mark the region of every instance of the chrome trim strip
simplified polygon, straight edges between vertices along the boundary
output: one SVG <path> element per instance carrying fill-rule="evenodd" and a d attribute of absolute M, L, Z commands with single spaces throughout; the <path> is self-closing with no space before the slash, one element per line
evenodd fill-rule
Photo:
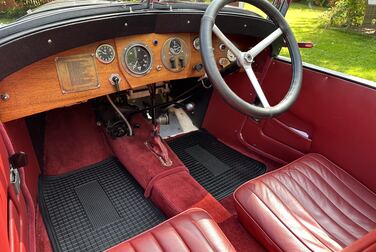
<path fill-rule="evenodd" d="M 320 72 L 329 74 L 333 76 L 353 82 L 365 86 L 375 89 L 376 89 L 376 82 L 369 80 L 346 74 L 333 70 L 328 69 L 304 62 L 303 67 Z M 290 58 L 282 56 L 277 56 L 276 59 L 287 63 L 291 63 L 291 62 Z"/>

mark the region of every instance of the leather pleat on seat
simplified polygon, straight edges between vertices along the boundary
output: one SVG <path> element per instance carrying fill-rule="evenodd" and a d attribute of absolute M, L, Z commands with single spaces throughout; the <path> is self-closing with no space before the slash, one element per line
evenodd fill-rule
<path fill-rule="evenodd" d="M 287 251 L 339 251 L 366 235 L 376 228 L 376 195 L 354 178 L 323 156 L 316 154 L 309 154 L 280 169 L 250 181 L 241 186 L 234 194 L 240 219 L 246 228 L 254 235 L 269 249 Z"/>
<path fill-rule="evenodd" d="M 194 208 L 186 211 L 141 234 L 118 245 L 108 250 L 108 252 L 125 251 L 139 252 L 162 251 L 170 252 L 201 251 L 217 251 L 230 252 L 235 250 L 214 220 L 208 215 L 208 213 L 201 209 Z"/>

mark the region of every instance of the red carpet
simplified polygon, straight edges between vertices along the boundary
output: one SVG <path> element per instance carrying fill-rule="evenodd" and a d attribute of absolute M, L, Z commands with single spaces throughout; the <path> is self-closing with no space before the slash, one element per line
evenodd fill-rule
<path fill-rule="evenodd" d="M 149 184 L 152 179 L 172 169 L 177 169 L 174 173 L 161 177 L 154 182 L 153 187 L 150 191 L 151 199 L 169 218 L 192 207 L 199 207 L 205 209 L 218 222 L 222 222 L 231 216 L 224 207 L 190 176 L 183 164 L 172 150 L 166 145 L 170 157 L 174 164 L 169 167 L 163 166 L 158 158 L 146 147 L 145 143 L 148 139 L 152 131 L 152 125 L 140 116 L 132 118 L 132 125 L 138 124 L 140 128 L 134 128 L 134 137 L 127 137 L 119 138 L 114 140 L 108 137 L 109 144 L 117 157 L 130 173 L 134 176 L 141 186 L 145 189 Z"/>
<path fill-rule="evenodd" d="M 112 155 L 111 151 L 106 143 L 102 129 L 97 126 L 94 112 L 88 103 L 67 108 L 58 109 L 47 112 L 46 116 L 45 147 L 45 164 L 44 175 L 57 175 L 66 173 L 101 161 Z"/>
<path fill-rule="evenodd" d="M 233 203 L 232 197 L 227 197 L 220 203 L 195 180 L 189 174 L 186 168 L 172 150 L 166 144 L 173 165 L 169 167 L 163 166 L 158 158 L 145 145 L 152 131 L 152 125 L 140 116 L 134 117 L 131 124 L 140 126 L 134 129 L 134 136 L 114 139 L 105 136 L 103 129 L 97 126 L 94 113 L 88 104 L 50 111 L 46 116 L 45 149 L 45 175 L 57 175 L 66 173 L 103 160 L 114 154 L 126 168 L 135 178 L 144 189 L 148 187 L 152 201 L 165 213 L 167 217 L 171 217 L 187 209 L 194 207 L 202 208 L 208 212 L 220 226 L 226 235 L 238 251 L 265 251 L 262 247 L 252 238 L 238 221 Z M 51 251 L 48 237 L 41 218 L 38 214 L 37 221 L 38 242 L 37 246 L 39 251 Z"/>
<path fill-rule="evenodd" d="M 233 245 L 237 251 L 250 251 L 257 252 L 266 251 L 264 247 L 259 244 L 257 240 L 254 239 L 242 225 L 240 222 L 239 222 L 234 203 L 233 195 L 231 195 L 221 200 L 221 204 L 232 214 L 231 218 L 230 218 L 223 222 L 218 224 L 219 225 L 227 237 Z"/>
<path fill-rule="evenodd" d="M 145 144 L 152 132 L 152 125 L 141 116 L 136 116 L 132 118 L 131 124 L 134 125 L 138 124 L 139 128 L 134 128 L 134 136 L 130 137 L 125 137 L 114 139 L 108 136 L 107 137 L 108 142 L 114 154 L 127 169 L 135 178 L 144 189 L 145 189 L 148 184 L 153 177 L 170 169 L 183 166 L 182 162 L 177 157 L 167 145 L 167 147 L 170 157 L 173 163 L 170 167 L 163 166 L 160 161 L 153 152 L 152 153 Z"/>

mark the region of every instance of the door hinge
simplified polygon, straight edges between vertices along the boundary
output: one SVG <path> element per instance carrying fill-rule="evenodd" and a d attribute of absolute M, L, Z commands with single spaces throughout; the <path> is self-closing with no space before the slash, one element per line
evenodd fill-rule
<path fill-rule="evenodd" d="M 28 162 L 27 155 L 23 152 L 18 152 L 9 157 L 10 169 L 10 182 L 14 187 L 17 195 L 20 191 L 21 183 L 21 181 L 20 175 L 18 169 L 26 166 Z"/>

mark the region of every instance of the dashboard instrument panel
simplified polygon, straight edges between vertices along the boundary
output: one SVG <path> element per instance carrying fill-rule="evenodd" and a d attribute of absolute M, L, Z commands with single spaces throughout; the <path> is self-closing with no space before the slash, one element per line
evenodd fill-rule
<path fill-rule="evenodd" d="M 117 90 L 124 90 L 141 87 L 149 84 L 166 81 L 194 77 L 200 77 L 204 75 L 199 47 L 198 33 L 158 34 L 152 33 L 120 37 L 95 43 L 68 50 L 46 58 L 36 62 L 8 76 L 0 81 L 0 94 L 9 98 L 0 101 L 0 120 L 4 122 L 60 107 L 71 105 L 108 94 L 113 93 Z M 219 68 L 224 62 L 224 58 L 231 62 L 234 58 L 228 59 L 228 50 L 220 50 L 221 42 L 214 36 L 213 41 L 214 52 Z M 116 73 L 121 79 L 120 86 L 115 89 L 109 78 Z M 232 40 L 239 45 L 249 44 L 249 39 L 239 37 Z"/>
<path fill-rule="evenodd" d="M 161 51 L 161 56 L 163 64 L 165 68 L 172 72 L 179 72 L 183 71 L 186 66 L 189 65 L 190 57 L 190 51 L 185 41 L 184 40 L 177 37 L 172 37 L 165 41 Z"/>
<path fill-rule="evenodd" d="M 148 46 L 140 42 L 136 42 L 138 43 L 131 44 L 124 48 L 124 53 L 122 58 L 121 61 L 123 63 L 123 67 L 131 74 L 135 76 L 139 76 L 140 77 L 150 72 L 152 66 L 153 60 L 152 54 Z"/>
<path fill-rule="evenodd" d="M 96 50 L 96 58 L 101 62 L 105 64 L 110 64 L 115 58 L 115 50 L 113 46 L 109 44 L 102 44 L 98 46 Z"/>

